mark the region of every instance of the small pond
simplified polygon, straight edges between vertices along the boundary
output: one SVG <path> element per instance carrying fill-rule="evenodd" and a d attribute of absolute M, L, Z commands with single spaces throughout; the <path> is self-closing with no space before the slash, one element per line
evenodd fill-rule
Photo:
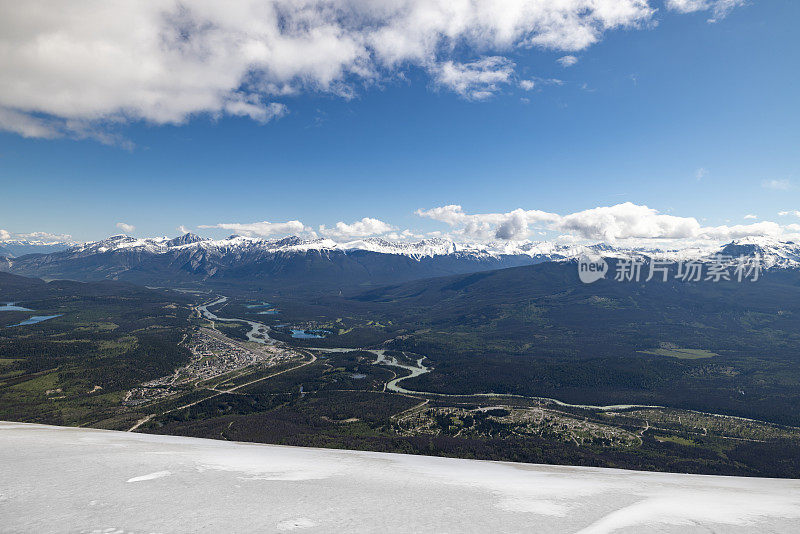
<path fill-rule="evenodd" d="M 20 326 L 36 324 L 45 321 L 61 316 L 62 314 L 57 315 L 41 316 L 34 316 L 30 318 L 19 323 L 12 325 L 7 326 L 9 327 Z"/>
<path fill-rule="evenodd" d="M 293 338 L 302 339 L 319 339 L 324 338 L 327 332 L 322 330 L 311 330 L 295 329 L 291 329 L 291 334 Z"/>
<path fill-rule="evenodd" d="M 0 311 L 33 311 L 31 309 L 15 305 L 15 302 L 8 302 L 6 303 L 0 304 Z"/>

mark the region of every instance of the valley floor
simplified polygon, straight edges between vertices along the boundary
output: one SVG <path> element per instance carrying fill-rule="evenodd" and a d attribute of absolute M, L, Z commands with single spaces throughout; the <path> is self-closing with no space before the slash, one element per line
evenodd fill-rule
<path fill-rule="evenodd" d="M 699 474 L 800 478 L 800 428 L 753 420 L 660 406 L 600 403 L 589 397 L 585 405 L 529 395 L 492 394 L 491 385 L 474 393 L 436 391 L 425 379 L 440 372 L 443 361 L 422 350 L 400 350 L 387 343 L 367 342 L 346 348 L 329 343 L 327 348 L 310 347 L 307 339 L 293 339 L 284 333 L 293 328 L 315 331 L 320 325 L 290 323 L 282 329 L 255 311 L 267 304 L 249 305 L 205 294 L 205 303 L 180 299 L 173 294 L 132 289 L 120 300 L 120 288 L 90 287 L 91 291 L 109 291 L 103 298 L 80 294 L 35 302 L 35 308 L 61 313 L 61 317 L 26 330 L 9 328 L 0 344 L 0 403 L 0 419 L 244 442 L 533 463 L 603 467 Z"/>
<path fill-rule="evenodd" d="M 148 433 L 180 435 L 239 441 L 463 457 L 480 459 L 598 466 L 709 474 L 799 477 L 794 446 L 800 438 L 800 429 L 739 418 L 646 405 L 595 406 L 568 404 L 555 399 L 495 394 L 451 395 L 406 389 L 400 383 L 429 372 L 424 355 L 380 349 L 297 349 L 269 337 L 270 327 L 253 321 L 216 315 L 207 308 L 227 302 L 225 296 L 195 309 L 198 315 L 210 320 L 192 338 L 203 350 L 191 349 L 211 376 L 195 377 L 184 368 L 135 392 L 142 401 L 134 407 L 142 414 L 129 429 Z M 219 362 L 240 361 L 240 353 L 282 357 L 286 361 L 264 363 L 259 360 L 232 373 Z M 230 339 L 218 330 L 221 321 L 245 323 L 250 344 Z M 174 387 L 176 376 L 187 376 L 182 387 Z"/>

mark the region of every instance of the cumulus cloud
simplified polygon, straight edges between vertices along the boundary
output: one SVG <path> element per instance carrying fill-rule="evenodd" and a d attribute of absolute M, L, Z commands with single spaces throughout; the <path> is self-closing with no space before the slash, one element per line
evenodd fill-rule
<path fill-rule="evenodd" d="M 561 66 L 566 68 L 574 65 L 578 62 L 578 58 L 573 55 L 567 55 L 560 57 L 557 61 Z"/>
<path fill-rule="evenodd" d="M 796 217 L 800 217 L 800 210 L 792 210 L 790 211 L 782 211 L 777 214 L 780 216 L 787 216 L 791 215 Z"/>
<path fill-rule="evenodd" d="M 0 241 L 7 240 L 11 238 L 11 233 L 4 229 L 0 229 Z"/>
<path fill-rule="evenodd" d="M 510 213 L 508 217 L 497 225 L 495 232 L 495 237 L 502 240 L 521 240 L 527 238 L 528 228 L 528 218 L 526 213 L 521 208 Z"/>
<path fill-rule="evenodd" d="M 559 215 L 538 210 L 525 210 L 519 209 L 506 213 L 466 214 L 460 205 L 448 205 L 425 210 L 418 209 L 415 213 L 419 216 L 443 222 L 455 228 L 455 234 L 477 239 L 489 239 L 493 238 L 509 240 L 523 239 L 526 233 L 528 224 L 546 222 L 554 222 L 559 219 Z"/>
<path fill-rule="evenodd" d="M 620 241 L 643 240 L 728 240 L 751 236 L 779 237 L 787 229 L 775 223 L 767 221 L 746 225 L 703 227 L 695 217 L 683 217 L 660 213 L 647 206 L 626 202 L 618 205 L 598 207 L 563 215 L 536 210 L 519 209 L 504 213 L 466 214 L 459 205 L 450 205 L 424 210 L 417 210 L 417 215 L 442 222 L 451 226 L 455 235 L 473 239 L 525 240 L 535 228 L 561 233 L 559 240 L 589 240 L 613 243 Z"/>
<path fill-rule="evenodd" d="M 208 229 L 223 229 L 232 231 L 239 235 L 267 237 L 267 236 L 308 233 L 313 231 L 309 227 L 305 226 L 301 221 L 295 220 L 290 221 L 275 223 L 265 221 L 250 223 L 221 223 L 213 225 L 200 225 L 199 228 Z"/>
<path fill-rule="evenodd" d="M 120 229 L 126 233 L 131 233 L 135 230 L 135 226 L 124 222 L 116 222 L 116 227 Z"/>
<path fill-rule="evenodd" d="M 70 137 L 90 138 L 107 143 L 125 143 L 114 131 L 133 120 L 156 124 L 180 124 L 197 115 L 246 117 L 264 123 L 287 114 L 286 97 L 310 92 L 352 97 L 362 88 L 401 78 L 408 69 L 419 69 L 430 74 L 434 87 L 449 89 L 470 100 L 484 100 L 514 80 L 514 65 L 507 55 L 534 47 L 575 53 L 598 43 L 609 30 L 648 26 L 656 11 L 647 0 L 579 0 L 498 2 L 494 0 L 301 0 L 196 0 L 189 2 L 166 0 L 53 2 L 45 0 L 0 3 L 0 52 L 0 104 L 0 129 L 38 138 Z M 707 9 L 717 19 L 741 2 L 737 0 L 668 0 L 668 7 L 681 13 Z"/>
<path fill-rule="evenodd" d="M 183 225 L 179 225 L 177 228 L 178 231 L 182 234 L 190 233 L 190 231 L 187 227 Z"/>
<path fill-rule="evenodd" d="M 325 236 L 340 239 L 344 239 L 358 237 L 364 237 L 383 234 L 393 231 L 394 227 L 380 220 L 372 218 L 365 217 L 358 221 L 348 224 L 341 221 L 336 223 L 333 228 L 328 228 L 324 225 L 319 226 L 319 233 Z"/>
<path fill-rule="evenodd" d="M 747 219 L 758 219 L 758 216 L 754 214 L 747 214 L 742 218 Z"/>
<path fill-rule="evenodd" d="M 608 207 L 599 207 L 567 215 L 556 224 L 560 231 L 571 231 L 587 239 L 599 239 L 611 242 L 621 239 L 640 238 L 676 239 L 696 236 L 699 232 L 700 224 L 694 217 L 680 217 L 662 214 L 646 206 L 627 202 Z"/>

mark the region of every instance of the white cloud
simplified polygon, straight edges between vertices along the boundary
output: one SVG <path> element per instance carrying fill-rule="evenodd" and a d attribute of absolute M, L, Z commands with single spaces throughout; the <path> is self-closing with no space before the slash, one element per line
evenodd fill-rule
<path fill-rule="evenodd" d="M 188 233 L 190 233 L 190 231 L 187 227 L 183 225 L 179 225 L 177 228 L 177 229 L 182 235 Z"/>
<path fill-rule="evenodd" d="M 380 220 L 372 218 L 365 217 L 359 221 L 348 224 L 341 221 L 336 223 L 333 228 L 326 228 L 324 224 L 319 227 L 319 234 L 326 236 L 341 239 L 346 239 L 356 237 L 364 237 L 383 234 L 393 231 L 394 227 Z"/>
<path fill-rule="evenodd" d="M 506 213 L 464 214 L 462 207 L 458 205 L 448 205 L 427 210 L 416 210 L 417 215 L 446 223 L 456 229 L 455 233 L 462 236 L 481 240 L 494 238 L 511 240 L 522 239 L 527 232 L 527 224 L 555 222 L 559 219 L 559 215 L 536 210 L 526 210 L 519 209 Z"/>
<path fill-rule="evenodd" d="M 703 228 L 698 237 L 714 240 L 729 240 L 752 236 L 771 237 L 779 237 L 783 230 L 777 223 L 767 221 L 746 225 L 723 226 Z"/>
<path fill-rule="evenodd" d="M 259 236 L 264 237 L 276 235 L 299 234 L 313 231 L 298 220 L 292 220 L 287 222 L 273 223 L 265 221 L 250 223 L 221 223 L 213 225 L 200 225 L 199 228 L 208 229 L 216 228 L 232 231 L 239 235 L 250 236 Z"/>
<path fill-rule="evenodd" d="M 697 180 L 701 180 L 706 177 L 708 173 L 707 169 L 701 167 L 695 170 L 695 177 Z"/>
<path fill-rule="evenodd" d="M 122 230 L 126 233 L 131 233 L 135 230 L 135 226 L 124 222 L 116 222 L 116 227 Z"/>
<path fill-rule="evenodd" d="M 744 4 L 746 0 L 667 0 L 666 3 L 667 8 L 682 13 L 690 13 L 700 11 L 711 11 L 711 16 L 707 21 L 713 23 L 717 22 L 726 16 L 733 9 Z"/>
<path fill-rule="evenodd" d="M 523 210 L 519 209 L 510 213 L 508 218 L 498 224 L 495 233 L 495 237 L 502 240 L 523 240 L 527 238 L 528 228 L 528 220 L 526 214 Z"/>
<path fill-rule="evenodd" d="M 496 56 L 482 58 L 476 61 L 468 63 L 461 63 L 449 61 L 439 64 L 433 69 L 435 83 L 439 86 L 445 87 L 465 98 L 472 100 L 483 100 L 492 96 L 500 90 L 500 86 L 510 82 L 513 74 L 514 63 L 503 57 Z"/>
<path fill-rule="evenodd" d="M 43 138 L 48 139 L 60 136 L 58 128 L 51 123 L 51 121 L 45 120 L 20 112 L 0 107 L 0 131 L 7 131 L 18 134 L 26 138 Z"/>
<path fill-rule="evenodd" d="M 0 241 L 4 241 L 13 239 L 32 240 L 48 242 L 72 242 L 72 236 L 68 234 L 60 234 L 38 231 L 26 233 L 20 233 L 12 234 L 6 230 L 0 228 Z"/>
<path fill-rule="evenodd" d="M 225 102 L 224 107 L 224 112 L 233 116 L 237 116 L 248 117 L 257 122 L 264 124 L 274 119 L 279 118 L 288 113 L 288 108 L 283 103 L 263 103 L 257 95 L 252 95 L 236 94 L 233 98 Z"/>
<path fill-rule="evenodd" d="M 36 231 L 36 232 L 17 234 L 17 237 L 25 239 L 31 239 L 48 241 L 53 242 L 66 242 L 72 240 L 72 236 L 68 234 L 59 234 L 47 232 Z"/>
<path fill-rule="evenodd" d="M 691 217 L 680 217 L 662 214 L 646 206 L 628 202 L 608 207 L 600 207 L 582 211 L 564 216 L 557 224 L 559 231 L 569 231 L 588 239 L 598 239 L 611 242 L 621 239 L 641 238 L 652 239 L 674 239 L 696 236 L 700 228 L 699 222 Z"/>
<path fill-rule="evenodd" d="M 442 234 L 439 232 L 430 233 L 425 235 L 416 234 L 409 229 L 406 229 L 400 232 L 392 232 L 384 235 L 388 239 L 396 240 L 419 239 L 423 239 L 426 237 L 434 237 Z"/>
<path fill-rule="evenodd" d="M 556 78 L 541 78 L 535 77 L 530 79 L 523 79 L 518 81 L 517 84 L 520 88 L 526 91 L 530 91 L 541 86 L 560 86 L 564 84 L 564 81 Z"/>
<path fill-rule="evenodd" d="M 774 179 L 770 180 L 766 180 L 761 183 L 763 188 L 776 190 L 785 191 L 793 189 L 793 184 L 787 179 Z"/>
<path fill-rule="evenodd" d="M 573 55 L 567 55 L 560 57 L 557 61 L 561 66 L 565 68 L 570 67 L 574 65 L 578 62 L 578 58 Z"/>
<path fill-rule="evenodd" d="M 790 211 L 782 211 L 777 214 L 780 216 L 787 216 L 791 215 L 796 217 L 800 217 L 800 210 L 792 210 Z"/>
<path fill-rule="evenodd" d="M 455 235 L 478 240 L 494 239 L 509 240 L 522 240 L 530 237 L 532 229 L 538 228 L 561 233 L 560 240 L 589 240 L 613 243 L 619 241 L 644 240 L 727 240 L 750 236 L 778 237 L 786 230 L 776 223 L 767 221 L 746 225 L 703 227 L 695 217 L 682 217 L 664 214 L 646 206 L 627 202 L 616 205 L 594 208 L 564 215 L 536 210 L 519 209 L 505 213 L 467 214 L 459 205 L 449 205 L 427 210 L 417 210 L 417 215 L 446 223 L 454 228 Z"/>
<path fill-rule="evenodd" d="M 758 216 L 754 214 L 747 214 L 742 218 L 747 219 L 758 219 Z"/>
<path fill-rule="evenodd" d="M 215 0 L 166 0 L 53 2 L 48 0 L 0 3 L 0 53 L 0 125 L 0 129 L 38 138 L 64 137 L 91 138 L 106 143 L 126 143 L 115 131 L 131 121 L 178 125 L 197 115 L 248 117 L 263 123 L 286 114 L 285 97 L 310 92 L 352 97 L 361 88 L 401 78 L 406 70 L 417 68 L 430 73 L 435 86 L 448 88 L 471 100 L 484 100 L 514 79 L 513 64 L 504 54 L 534 47 L 570 52 L 581 51 L 600 41 L 605 33 L 622 28 L 649 27 L 656 10 L 645 0 L 520 0 L 512 2 L 493 0 L 233 0 L 222 2 Z M 736 0 L 667 0 L 671 9 L 685 13 L 708 8 L 716 18 L 741 2 Z"/>

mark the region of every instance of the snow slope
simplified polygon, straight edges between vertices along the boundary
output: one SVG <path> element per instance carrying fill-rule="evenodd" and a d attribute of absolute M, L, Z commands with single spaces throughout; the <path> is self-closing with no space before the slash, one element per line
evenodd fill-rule
<path fill-rule="evenodd" d="M 800 532 L 800 480 L 787 480 L 652 473 L 581 467 L 565 467 L 236 443 L 221 441 L 0 422 L 0 532 L 567 532 L 594 533 L 629 532 Z"/>

